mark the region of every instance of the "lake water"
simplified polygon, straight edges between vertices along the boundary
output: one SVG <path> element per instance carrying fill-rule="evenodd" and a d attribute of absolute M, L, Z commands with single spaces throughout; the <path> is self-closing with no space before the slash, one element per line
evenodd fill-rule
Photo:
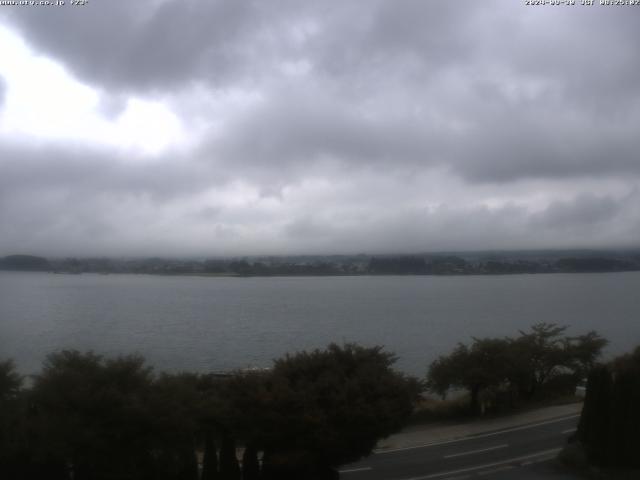
<path fill-rule="evenodd" d="M 366 345 L 382 345 L 399 355 L 398 368 L 412 374 L 423 375 L 430 360 L 472 337 L 512 335 L 540 321 L 570 325 L 569 334 L 578 334 L 595 329 L 611 341 L 606 354 L 618 354 L 640 344 L 640 273 L 511 275 L 507 276 L 400 276 L 233 278 L 183 277 L 132 275 L 66 275 L 0 272 L 0 358 L 13 357 L 22 373 L 36 372 L 46 354 L 61 348 L 91 349 L 104 354 L 141 352 L 157 369 L 210 371 L 270 365 L 271 360 L 287 352 L 325 346 L 331 342 L 356 342 Z"/>

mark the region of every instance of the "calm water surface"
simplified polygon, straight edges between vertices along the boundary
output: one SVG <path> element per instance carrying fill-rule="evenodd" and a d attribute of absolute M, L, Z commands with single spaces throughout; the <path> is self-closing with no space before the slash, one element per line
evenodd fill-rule
<path fill-rule="evenodd" d="M 398 368 L 422 376 L 432 358 L 451 349 L 458 341 L 467 341 L 473 336 L 514 335 L 536 322 L 544 321 L 570 325 L 569 333 L 576 334 L 595 329 L 611 341 L 607 354 L 621 353 L 640 343 L 640 273 L 525 275 L 502 276 L 394 277 L 213 278 L 122 275 L 66 275 L 0 272 L 0 358 L 13 357 L 23 373 L 36 372 L 45 354 L 61 348 L 91 349 L 101 353 L 142 353 L 157 369 L 207 371 L 270 365 L 271 360 L 287 352 L 324 346 L 330 342 L 354 341 L 367 345 L 382 344 L 399 355 Z"/>

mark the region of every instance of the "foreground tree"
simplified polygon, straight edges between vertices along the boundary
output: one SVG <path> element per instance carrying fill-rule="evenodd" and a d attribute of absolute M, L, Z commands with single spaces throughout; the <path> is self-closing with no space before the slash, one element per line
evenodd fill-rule
<path fill-rule="evenodd" d="M 242 464 L 242 480 L 260 480 L 260 467 L 257 455 L 258 455 L 257 449 L 253 445 L 249 444 L 245 448 L 243 455 Z"/>
<path fill-rule="evenodd" d="M 418 383 L 391 369 L 396 358 L 391 354 L 384 352 L 381 347 L 366 348 L 351 344 L 340 346 L 333 344 L 326 349 L 289 355 L 276 361 L 272 372 L 264 381 L 260 402 L 264 408 L 259 418 L 260 428 L 251 442 L 264 448 L 264 477 L 277 479 L 298 478 L 332 478 L 336 473 L 332 469 L 342 464 L 357 460 L 371 453 L 378 440 L 401 429 L 411 413 L 419 392 Z"/>
<path fill-rule="evenodd" d="M 164 375 L 156 379 L 141 357 L 131 356 L 106 359 L 96 354 L 65 351 L 48 356 L 41 374 L 37 376 L 31 394 L 32 412 L 30 420 L 34 434 L 32 444 L 32 463 L 37 473 L 44 468 L 41 464 L 62 466 L 75 480 L 130 479 L 197 480 L 197 467 L 194 442 L 196 397 L 195 378 L 189 375 L 177 376 Z"/>
<path fill-rule="evenodd" d="M 564 378 L 569 387 L 564 390 L 574 391 L 576 383 L 584 378 L 595 364 L 607 342 L 595 332 L 591 331 L 584 335 L 573 337 L 563 336 L 568 326 L 559 326 L 555 324 L 541 323 L 532 326 L 529 332 L 520 331 L 520 336 L 512 341 L 512 380 L 522 397 L 530 399 L 539 394 L 541 390 L 547 390 L 546 394 L 553 394 L 553 391 L 549 392 L 549 386 L 556 389 L 561 389 L 560 379 Z"/>
<path fill-rule="evenodd" d="M 23 467 L 26 460 L 26 452 L 25 403 L 21 397 L 22 377 L 16 372 L 14 363 L 10 360 L 0 361 L 0 478 L 15 479 Z"/>
<path fill-rule="evenodd" d="M 240 468 L 236 454 L 236 443 L 234 439 L 231 435 L 226 435 L 222 438 L 220 453 L 220 473 L 219 478 L 222 480 L 240 480 L 241 476 Z"/>
<path fill-rule="evenodd" d="M 586 379 L 590 371 L 596 366 L 603 349 L 609 342 L 594 331 L 587 332 L 587 334 L 569 338 L 564 340 L 564 350 L 568 352 L 569 366 L 576 374 L 580 379 Z"/>
<path fill-rule="evenodd" d="M 210 430 L 206 430 L 204 436 L 204 447 L 202 469 L 202 480 L 219 480 L 217 451 L 215 439 L 214 435 Z"/>
<path fill-rule="evenodd" d="M 146 411 L 151 382 L 151 373 L 140 357 L 124 357 L 106 361 L 100 356 L 90 353 L 83 354 L 75 351 L 64 351 L 49 356 L 45 362 L 42 373 L 36 377 L 32 393 L 33 411 L 31 420 L 36 434 L 35 455 L 69 467 L 76 480 L 108 478 L 119 478 L 127 472 L 134 472 L 144 479 L 140 466 L 147 466 L 150 460 L 146 449 L 149 438 L 149 418 Z"/>
<path fill-rule="evenodd" d="M 507 340 L 486 338 L 487 339 L 475 339 L 470 347 L 460 343 L 450 355 L 438 357 L 429 367 L 427 384 L 430 390 L 444 397 L 451 388 L 466 389 L 469 393 L 469 411 L 475 414 L 482 413 L 480 398 L 482 392 L 491 389 L 497 389 L 509 379 L 510 351 L 510 345 Z"/>
<path fill-rule="evenodd" d="M 589 461 L 596 465 L 608 467 L 640 468 L 640 411 L 638 407 L 640 403 L 640 346 L 632 353 L 618 358 L 608 365 L 594 369 L 589 376 L 584 405 L 576 436 L 585 449 Z"/>
<path fill-rule="evenodd" d="M 369 454 L 378 440 L 400 429 L 411 413 L 419 391 L 417 382 L 391 369 L 396 358 L 379 347 L 366 348 L 355 345 L 331 345 L 327 349 L 295 354 L 276 361 L 273 369 L 253 374 L 243 372 L 229 376 L 188 374 L 154 375 L 141 357 L 131 356 L 109 359 L 96 354 L 65 351 L 48 356 L 30 391 L 20 390 L 21 379 L 9 362 L 0 363 L 0 466 L 2 479 L 95 480 L 167 480 L 226 479 L 231 480 L 335 478 L 337 466 Z M 204 450 L 202 475 L 198 475 L 197 449 Z M 243 468 L 239 467 L 236 446 L 244 447 Z M 8 445 L 9 437 L 16 446 Z M 260 468 L 260 452 L 264 468 Z"/>
<path fill-rule="evenodd" d="M 482 413 L 481 400 L 483 392 L 507 393 L 511 406 L 517 396 L 527 399 L 543 396 L 553 396 L 573 392 L 577 383 L 584 378 L 593 367 L 607 342 L 594 331 L 575 337 L 564 336 L 567 327 L 544 323 L 538 323 L 527 332 L 521 331 L 517 338 L 497 338 L 473 339 L 472 345 L 459 344 L 450 354 L 441 356 L 430 365 L 427 375 L 428 390 L 443 396 L 452 388 L 468 390 L 470 401 L 469 408 L 472 413 Z"/>
<path fill-rule="evenodd" d="M 163 373 L 151 383 L 148 398 L 147 410 L 151 439 L 149 446 L 154 455 L 162 457 L 162 462 L 152 462 L 154 469 L 153 475 L 156 479 L 177 480 L 196 480 L 198 476 L 198 468 L 196 454 L 196 437 L 201 407 L 198 375 L 190 373 L 170 374 Z"/>
<path fill-rule="evenodd" d="M 10 360 L 0 361 L 0 401 L 5 401 L 14 398 L 19 393 L 22 383 L 22 378 L 15 370 L 15 364 Z"/>

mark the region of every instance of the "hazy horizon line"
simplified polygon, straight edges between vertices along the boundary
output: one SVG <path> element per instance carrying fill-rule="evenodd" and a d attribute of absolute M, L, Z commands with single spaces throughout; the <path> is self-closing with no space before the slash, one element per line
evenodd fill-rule
<path fill-rule="evenodd" d="M 290 257 L 352 257 L 363 256 L 367 257 L 384 256 L 430 256 L 463 255 L 518 254 L 561 254 L 565 252 L 582 253 L 631 253 L 640 251 L 640 246 L 617 247 L 611 246 L 607 247 L 564 247 L 542 248 L 523 248 L 467 249 L 453 250 L 389 251 L 324 253 L 320 252 L 292 253 L 248 253 L 226 254 L 204 254 L 200 253 L 186 254 L 151 254 L 145 255 L 133 254 L 48 254 L 37 252 L 19 252 L 4 253 L 0 258 L 15 256 L 31 256 L 49 259 L 65 259 L 70 258 L 93 259 L 170 259 L 225 259 L 273 257 L 277 258 Z"/>

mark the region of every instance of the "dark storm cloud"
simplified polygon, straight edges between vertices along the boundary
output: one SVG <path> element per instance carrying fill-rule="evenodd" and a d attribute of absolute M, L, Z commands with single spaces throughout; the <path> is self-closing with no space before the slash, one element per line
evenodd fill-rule
<path fill-rule="evenodd" d="M 252 75 L 252 70 L 262 65 L 260 42 L 269 42 L 263 23 L 269 19 L 269 10 L 263 2 L 253 0 L 237 2 L 219 0 L 203 1 L 145 1 L 111 0 L 94 2 L 89 8 L 27 9 L 11 12 L 10 21 L 38 48 L 60 60 L 73 72 L 89 82 L 112 89 L 137 90 L 177 88 L 193 82 L 227 83 L 231 77 L 236 81 L 240 75 Z"/>

